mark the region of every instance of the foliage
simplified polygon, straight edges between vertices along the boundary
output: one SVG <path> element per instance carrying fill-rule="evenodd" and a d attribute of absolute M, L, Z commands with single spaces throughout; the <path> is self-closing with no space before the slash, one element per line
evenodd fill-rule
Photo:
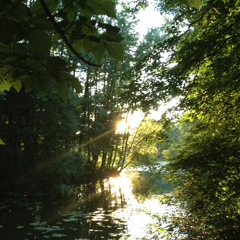
<path fill-rule="evenodd" d="M 136 130 L 132 137 L 131 137 L 129 145 L 129 156 L 128 156 L 130 163 L 131 166 L 133 166 L 148 165 L 146 166 L 153 165 L 157 161 L 159 156 L 158 143 L 158 138 L 157 133 L 161 131 L 160 130 L 162 127 L 157 121 L 153 120 L 144 120 Z"/>
<path fill-rule="evenodd" d="M 153 189 L 154 179 L 152 176 L 148 177 L 143 177 L 141 173 L 140 172 L 136 172 L 135 174 L 131 176 L 131 181 L 133 189 L 134 196 L 135 195 L 139 197 L 137 198 L 144 199 L 148 197 L 153 193 Z"/>
<path fill-rule="evenodd" d="M 76 195 L 75 187 L 86 182 L 85 173 L 86 158 L 79 153 L 73 153 L 66 155 L 60 155 L 56 158 L 49 159 L 35 165 L 33 170 L 27 172 L 27 174 L 23 174 L 18 178 L 18 182 L 16 190 L 19 193 L 24 192 L 31 196 L 32 194 L 37 196 L 50 194 L 53 195 L 57 195 L 63 197 L 68 197 Z"/>
<path fill-rule="evenodd" d="M 1 1 L 0 6 L 1 17 L 0 18 L 1 27 L 0 48 L 0 91 L 9 91 L 12 86 L 18 92 L 23 88 L 29 91 L 36 89 L 42 91 L 47 91 L 51 86 L 51 81 L 55 81 L 58 86 L 59 95 L 66 101 L 67 97 L 65 90 L 69 84 L 73 86 L 77 92 L 81 92 L 82 88 L 78 80 L 72 73 L 73 69 L 67 57 L 71 54 L 75 56 L 77 60 L 89 65 L 97 67 L 107 51 L 111 57 L 122 62 L 124 53 L 123 46 L 121 42 L 123 39 L 119 32 L 119 28 L 108 23 L 108 19 L 116 18 L 115 4 L 110 0 L 94 1 L 85 1 L 79 0 L 73 1 L 67 0 L 63 1 L 51 0 L 33 0 L 29 1 L 23 0 L 19 1 L 13 0 L 11 1 Z M 83 58 L 83 52 L 89 53 L 87 58 Z M 105 16 L 106 22 L 99 18 L 99 16 Z M 97 63 L 91 61 L 92 56 L 95 58 Z"/>
<path fill-rule="evenodd" d="M 233 137 L 231 133 L 227 132 L 223 129 L 219 130 L 218 133 L 209 131 L 210 125 L 211 124 L 200 122 L 188 126 L 179 138 L 179 143 L 170 147 L 171 154 L 166 157 L 170 163 L 167 168 L 167 178 L 171 180 L 176 186 L 180 186 L 176 190 L 176 196 L 184 204 L 184 208 L 190 217 L 184 221 L 179 221 L 178 223 L 182 231 L 188 234 L 189 238 L 200 239 L 204 238 L 213 239 L 237 239 L 234 237 L 238 236 L 239 216 L 239 178 L 238 174 L 239 170 L 239 160 L 238 156 L 239 148 L 239 143 Z"/>
<path fill-rule="evenodd" d="M 168 199 L 167 195 L 165 196 L 166 193 L 171 193 L 173 190 L 172 185 L 168 182 L 164 180 L 161 174 L 157 173 L 154 171 L 144 171 L 138 170 L 140 171 L 127 172 L 127 176 L 131 181 L 132 190 L 134 195 L 140 200 L 144 200 L 152 195 L 158 195 L 159 201 L 163 204 L 168 202 L 169 204 L 170 200 L 171 199 Z"/>
<path fill-rule="evenodd" d="M 49 191 L 58 189 L 63 192 L 73 185 L 77 185 L 83 182 L 94 181 L 104 178 L 112 174 L 116 174 L 116 170 L 122 168 L 125 160 L 126 140 L 124 136 L 115 134 L 115 128 L 118 120 L 125 112 L 125 107 L 119 96 L 123 82 L 121 76 L 134 60 L 131 54 L 137 39 L 137 35 L 134 31 L 133 27 L 135 23 L 125 21 L 134 17 L 125 3 L 122 13 L 118 13 L 118 24 L 123 30 L 124 42 L 116 23 L 116 15 L 112 1 L 105 0 L 103 1 L 62 1 L 13 1 L 8 3 L 6 7 L 2 5 L 2 13 L 0 18 L 7 22 L 9 21 L 26 24 L 26 35 L 21 33 L 22 38 L 12 38 L 7 42 L 1 34 L 0 40 L 12 46 L 11 53 L 3 52 L 0 56 L 1 62 L 11 58 L 12 62 L 7 64 L 2 64 L 2 70 L 8 67 L 8 74 L 0 75 L 0 82 L 5 77 L 4 83 L 8 84 L 7 90 L 2 84 L 0 99 L 1 114 L 0 119 L 1 145 L 0 151 L 1 159 L 0 166 L 1 189 L 13 191 L 17 189 L 29 191 Z M 23 73 L 15 76 L 18 83 L 22 82 L 17 89 L 9 83 L 8 78 L 18 67 Z M 27 17 L 22 16 L 19 20 L 15 19 L 20 10 L 20 6 L 29 12 Z M 103 63 L 102 68 L 92 67 L 93 54 L 96 60 Z M 23 52 L 16 52 L 20 55 L 24 54 L 24 58 L 14 57 L 15 51 L 20 44 Z M 120 64 L 116 60 L 123 60 L 123 44 L 125 48 L 127 60 Z M 74 158 L 71 154 L 75 152 L 79 153 L 80 162 L 69 159 Z M 51 15 L 50 16 L 44 3 L 46 3 Z M 80 65 L 79 58 L 85 62 Z M 76 54 L 72 48 L 82 55 Z M 12 33 L 17 29 L 13 26 Z M 6 29 L 1 30 L 6 34 Z"/>
<path fill-rule="evenodd" d="M 164 14 L 171 14 L 162 31 L 161 41 L 155 45 L 155 49 L 143 58 L 129 73 L 131 79 L 129 97 L 133 105 L 150 107 L 161 99 L 167 99 L 179 94 L 183 96 L 179 107 L 185 112 L 178 126 L 161 135 L 166 140 L 162 156 L 170 162 L 167 169 L 167 176 L 176 186 L 176 196 L 182 202 L 188 217 L 181 218 L 177 223 L 183 233 L 187 233 L 188 239 L 238 239 L 240 222 L 239 215 L 239 141 L 239 87 L 239 38 L 240 10 L 238 1 L 227 0 L 227 1 L 213 0 L 215 1 L 156 1 L 157 8 Z M 147 79 L 151 79 L 153 73 L 154 81 L 143 81 Z M 162 55 L 167 52 L 164 59 Z"/>
<path fill-rule="evenodd" d="M 127 4 L 124 4 L 122 11 L 118 13 L 119 25 L 121 27 L 124 38 L 123 42 L 125 49 L 125 54 L 126 58 L 124 63 L 118 63 L 110 59 L 106 56 L 103 61 L 104 65 L 101 69 L 94 69 L 87 67 L 84 72 L 79 72 L 80 77 L 85 81 L 84 93 L 81 97 L 81 108 L 79 136 L 80 149 L 88 158 L 88 168 L 86 171 L 90 174 L 94 174 L 99 176 L 110 169 L 121 170 L 125 164 L 127 144 L 129 136 L 126 134 L 116 134 L 115 130 L 118 122 L 126 112 L 126 101 L 120 98 L 122 91 L 122 86 L 126 80 L 122 79 L 122 75 L 129 67 L 134 60 L 132 55 L 132 51 L 137 41 L 137 35 L 134 29 L 135 22 L 127 22 L 126 19 L 132 19 L 133 17 Z"/>
<path fill-rule="evenodd" d="M 49 166 L 51 159 L 56 158 L 60 161 L 64 155 L 66 155 L 75 144 L 76 138 L 76 133 L 79 125 L 77 120 L 79 113 L 77 110 L 78 103 L 76 97 L 72 96 L 67 105 L 62 102 L 53 87 L 50 95 L 40 95 L 36 93 L 26 93 L 22 92 L 18 93 L 12 90 L 4 95 L 0 102 L 1 109 L 0 130 L 6 144 L 0 148 L 1 162 L 1 187 L 9 189 L 19 184 L 23 186 L 20 179 L 28 177 L 31 183 L 30 175 L 35 180 L 34 172 L 39 164 Z M 48 185 L 50 187 L 50 179 Z M 44 179 L 42 177 L 38 179 Z"/>

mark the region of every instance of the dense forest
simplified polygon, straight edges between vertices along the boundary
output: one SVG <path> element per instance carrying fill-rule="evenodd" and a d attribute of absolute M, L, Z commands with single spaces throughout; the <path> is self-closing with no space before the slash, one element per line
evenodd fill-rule
<path fill-rule="evenodd" d="M 116 171 L 123 167 L 126 141 L 127 136 L 120 134 L 115 134 L 115 125 L 122 116 L 122 100 L 119 99 L 121 82 L 120 76 L 128 63 L 117 63 L 123 60 L 124 50 L 123 36 L 119 33 L 120 28 L 116 26 L 116 18 L 115 5 L 110 1 L 93 1 L 89 2 L 83 1 L 4 1 L 1 6 L 1 26 L 3 33 L 1 39 L 1 136 L 2 141 L 1 152 L 1 183 L 3 189 L 17 188 L 29 190 L 38 188 L 44 192 L 60 186 L 71 184 L 77 184 L 97 178 L 104 178 L 109 170 Z M 118 26 L 127 25 L 120 15 L 118 19 Z M 130 33 L 126 31 L 125 35 L 129 37 Z M 125 15 L 129 14 L 126 6 Z"/>
<path fill-rule="evenodd" d="M 238 125 L 240 121 L 240 29 L 240 0 L 160 0 L 149 1 L 73 0 L 0 0 L 0 194 L 10 193 L 31 195 L 52 193 L 57 194 L 67 187 L 92 182 L 116 175 L 128 166 L 151 165 L 161 160 L 168 163 L 162 172 L 167 180 L 174 184 L 174 196 L 184 210 L 184 215 L 175 218 L 174 222 L 181 232 L 188 235 L 186 239 L 213 239 L 230 240 L 239 239 L 240 229 L 240 129 Z M 159 107 L 161 103 L 175 98 L 179 98 L 179 104 L 165 113 L 159 121 L 143 119 L 142 124 L 133 132 L 127 129 L 121 132 L 116 131 L 118 122 L 127 120 L 126 116 L 138 110 L 147 115 L 150 111 Z M 151 1 L 156 10 L 166 19 L 162 27 L 149 29 L 148 33 L 141 39 L 135 29 L 138 12 L 148 6 Z"/>

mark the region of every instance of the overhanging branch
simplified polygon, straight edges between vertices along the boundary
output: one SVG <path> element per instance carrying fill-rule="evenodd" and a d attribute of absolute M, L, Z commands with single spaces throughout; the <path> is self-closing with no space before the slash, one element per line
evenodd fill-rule
<path fill-rule="evenodd" d="M 76 57 L 82 61 L 90 66 L 97 67 L 101 67 L 100 65 L 93 63 L 89 61 L 84 58 L 75 50 L 70 42 L 69 42 L 61 28 L 58 25 L 53 16 L 49 10 L 48 6 L 47 5 L 44 0 L 40 0 L 40 2 L 47 16 L 52 23 L 55 29 L 67 46 Z"/>

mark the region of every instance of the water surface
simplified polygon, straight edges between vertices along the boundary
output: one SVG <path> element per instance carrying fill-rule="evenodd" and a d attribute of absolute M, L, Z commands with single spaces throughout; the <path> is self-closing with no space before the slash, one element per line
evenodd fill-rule
<path fill-rule="evenodd" d="M 33 200 L 26 197 L 2 201 L 0 207 L 0 239 L 13 240 L 54 239 L 82 240 L 107 239 L 135 240 L 146 239 L 167 239 L 169 222 L 165 219 L 176 212 L 176 207 L 165 204 L 160 204 L 156 195 L 140 203 L 134 195 L 133 196 L 131 185 L 127 176 L 123 174 L 120 178 L 111 178 L 93 185 L 84 185 L 79 187 L 76 191 L 76 198 L 66 201 L 48 198 L 41 198 Z M 178 239 L 176 236 L 168 239 Z"/>

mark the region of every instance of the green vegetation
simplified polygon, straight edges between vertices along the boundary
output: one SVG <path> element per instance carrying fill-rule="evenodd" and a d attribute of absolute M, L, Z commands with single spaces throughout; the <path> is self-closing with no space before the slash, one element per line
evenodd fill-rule
<path fill-rule="evenodd" d="M 122 83 L 121 75 L 133 60 L 129 58 L 122 64 L 125 44 L 125 57 L 130 56 L 130 50 L 137 40 L 137 36 L 133 31 L 134 21 L 127 23 L 126 18 L 131 19 L 128 6 L 123 6 L 122 15 L 116 13 L 115 4 L 111 0 L 95 1 L 60 1 L 56 0 L 24 1 L 13 1 L 0 1 L 0 20 L 1 24 L 0 51 L 0 106 L 1 110 L 0 129 L 0 172 L 1 192 L 10 191 L 18 191 L 29 194 L 42 194 L 53 191 L 57 193 L 62 185 L 77 185 L 107 177 L 109 173 L 113 174 L 125 164 L 121 156 L 125 142 L 124 136 L 115 134 L 116 124 L 124 112 L 122 101 L 119 97 Z M 124 37 L 132 43 L 123 42 Z"/>
<path fill-rule="evenodd" d="M 165 34 L 153 53 L 141 62 L 141 69 L 150 73 L 152 67 L 148 61 L 156 62 L 157 66 L 154 70 L 158 73 L 155 83 L 158 92 L 169 93 L 173 95 L 181 93 L 182 98 L 178 107 L 183 113 L 173 121 L 169 120 L 161 132 L 163 147 L 161 152 L 163 159 L 169 162 L 166 168 L 166 178 L 175 185 L 175 196 L 181 203 L 187 214 L 174 220 L 182 233 L 186 233 L 189 239 L 239 239 L 240 214 L 239 165 L 239 153 L 240 149 L 239 132 L 239 40 L 240 9 L 238 1 L 164 1 L 158 4 L 160 11 L 173 15 L 165 27 Z M 165 62 L 158 59 L 163 51 L 169 52 L 169 57 Z M 154 94 L 149 102 L 154 101 Z"/>
<path fill-rule="evenodd" d="M 184 208 L 185 215 L 173 220 L 187 239 L 222 239 L 233 240 L 239 238 L 240 230 L 240 140 L 239 115 L 240 103 L 239 65 L 240 47 L 240 2 L 235 0 L 209 0 L 155 1 L 156 9 L 167 18 L 162 29 L 150 29 L 142 42 L 138 41 L 138 35 L 134 29 L 136 22 L 135 15 L 141 8 L 146 6 L 147 1 L 136 1 L 135 5 L 121 3 L 121 11 L 117 12 L 115 6 L 119 1 L 72 0 L 6 1 L 1 0 L 0 5 L 0 113 L 0 183 L 0 191 L 15 191 L 44 193 L 49 191 L 64 192 L 68 187 L 114 175 L 127 166 L 152 165 L 163 160 L 169 162 L 164 170 L 165 176 L 175 187 L 175 196 Z M 117 122 L 128 113 L 139 109 L 146 113 L 158 107 L 161 101 L 167 101 L 178 96 L 181 103 L 173 110 L 179 110 L 178 114 L 165 113 L 160 121 L 148 120 L 144 121 L 135 134 L 115 132 Z"/>

